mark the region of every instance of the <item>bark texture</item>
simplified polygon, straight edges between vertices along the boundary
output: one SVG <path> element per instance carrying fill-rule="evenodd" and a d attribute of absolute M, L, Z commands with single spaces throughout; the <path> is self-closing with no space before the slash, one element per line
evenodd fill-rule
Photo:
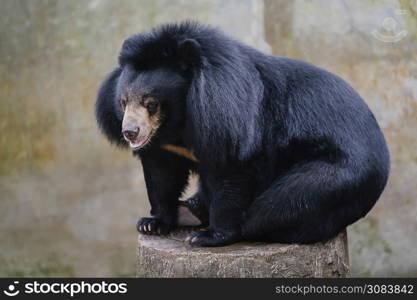
<path fill-rule="evenodd" d="M 319 243 L 310 245 L 288 244 L 240 243 L 229 246 L 216 248 L 193 248 L 185 244 L 184 240 L 189 231 L 179 231 L 164 237 L 139 235 L 137 277 L 165 278 L 174 277 L 223 278 L 265 278 L 288 277 L 346 277 L 349 273 L 349 262 L 347 242 L 347 236 L 345 231 L 326 243 Z"/>

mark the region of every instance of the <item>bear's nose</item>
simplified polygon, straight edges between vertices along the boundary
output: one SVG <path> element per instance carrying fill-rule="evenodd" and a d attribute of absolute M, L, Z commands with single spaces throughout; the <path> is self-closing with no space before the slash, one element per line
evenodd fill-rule
<path fill-rule="evenodd" d="M 139 132 L 139 128 L 137 127 L 130 127 L 132 128 L 127 128 L 122 131 L 123 134 L 125 138 L 132 141 L 133 140 L 138 136 Z"/>

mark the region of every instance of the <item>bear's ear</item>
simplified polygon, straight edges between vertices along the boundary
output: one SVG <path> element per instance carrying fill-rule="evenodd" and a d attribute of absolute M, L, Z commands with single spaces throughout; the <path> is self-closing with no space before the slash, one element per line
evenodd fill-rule
<path fill-rule="evenodd" d="M 193 68 L 201 63 L 201 48 L 199 42 L 194 39 L 187 39 L 180 41 L 178 44 L 178 51 L 182 68 L 185 69 Z"/>
<path fill-rule="evenodd" d="M 99 89 L 97 97 L 95 106 L 95 110 L 97 122 L 101 130 L 106 136 L 110 142 L 115 144 L 119 146 L 126 146 L 126 144 L 121 133 L 122 129 L 122 121 L 118 116 L 116 95 L 117 83 L 121 73 L 121 68 L 117 68 L 109 73 L 101 85 Z"/>

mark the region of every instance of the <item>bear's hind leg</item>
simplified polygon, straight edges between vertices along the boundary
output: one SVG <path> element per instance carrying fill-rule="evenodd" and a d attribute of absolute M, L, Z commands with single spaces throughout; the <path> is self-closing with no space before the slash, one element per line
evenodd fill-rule
<path fill-rule="evenodd" d="M 208 212 L 203 201 L 201 199 L 200 193 L 198 193 L 184 201 L 179 201 L 178 212 L 178 219 L 177 223 L 181 226 L 208 226 Z"/>
<path fill-rule="evenodd" d="M 262 194 L 256 198 L 249 208 L 243 228 L 243 237 L 247 240 L 255 240 L 273 242 L 296 243 L 310 243 L 327 240 L 335 235 L 347 226 L 365 215 L 375 203 L 381 192 L 380 178 L 384 176 L 375 176 L 375 172 L 367 172 L 345 166 L 340 166 L 322 161 L 314 161 L 296 165 L 283 176 L 279 178 Z"/>

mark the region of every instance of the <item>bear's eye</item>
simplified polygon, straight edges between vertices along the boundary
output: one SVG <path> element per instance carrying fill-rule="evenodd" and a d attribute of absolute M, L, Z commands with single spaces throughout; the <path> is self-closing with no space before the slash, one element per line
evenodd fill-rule
<path fill-rule="evenodd" d="M 127 99 L 126 98 L 122 98 L 120 101 L 121 106 L 123 110 L 125 110 L 127 103 Z"/>
<path fill-rule="evenodd" d="M 145 107 L 149 112 L 151 114 L 155 113 L 157 109 L 159 104 L 157 103 L 159 102 L 153 101 L 145 101 L 144 105 Z"/>

